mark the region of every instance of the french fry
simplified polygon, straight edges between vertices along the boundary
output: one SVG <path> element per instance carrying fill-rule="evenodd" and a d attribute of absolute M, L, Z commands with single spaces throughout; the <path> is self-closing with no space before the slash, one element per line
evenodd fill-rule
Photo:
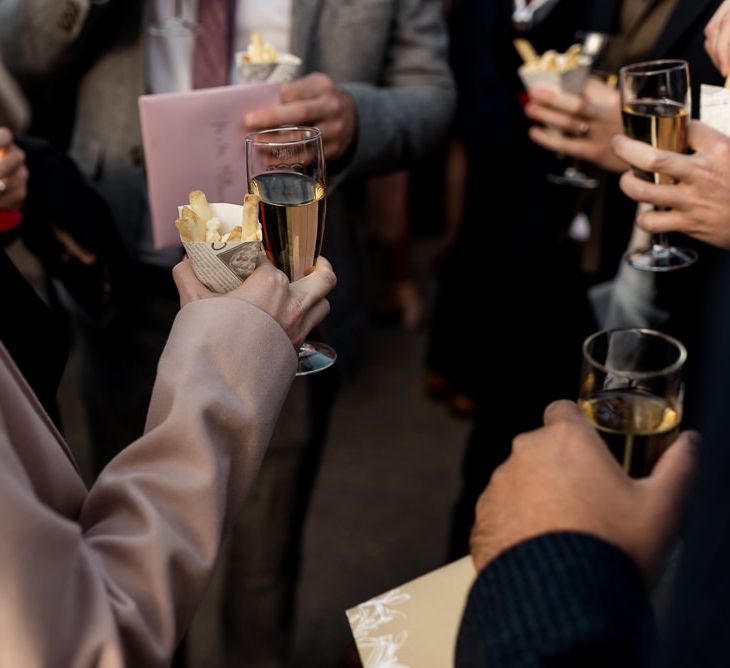
<path fill-rule="evenodd" d="M 204 193 L 198 189 L 189 194 L 190 205 L 192 209 L 199 217 L 205 223 L 214 217 L 211 210 L 206 197 Z"/>
<path fill-rule="evenodd" d="M 537 63 L 540 59 L 532 44 L 527 40 L 519 38 L 514 40 L 513 39 L 513 44 L 521 57 L 526 64 L 530 64 Z"/>
<path fill-rule="evenodd" d="M 540 62 L 541 68 L 545 71 L 552 72 L 556 72 L 561 71 L 558 64 L 557 53 L 555 50 L 547 50 L 542 56 Z"/>
<path fill-rule="evenodd" d="M 259 197 L 253 194 L 247 193 L 244 197 L 243 204 L 242 227 L 242 239 L 244 242 L 249 241 L 258 241 L 258 219 Z"/>
<path fill-rule="evenodd" d="M 178 218 L 175 223 L 180 235 L 181 241 L 185 243 L 194 243 L 197 232 L 197 227 L 194 220 L 190 219 Z"/>
<path fill-rule="evenodd" d="M 581 44 L 573 44 L 565 53 L 564 62 L 563 60 L 562 69 L 564 70 L 568 70 L 578 66 L 582 50 Z"/>
<path fill-rule="evenodd" d="M 243 230 L 242 226 L 236 226 L 227 236 L 226 241 L 230 242 L 237 241 L 241 241 L 244 239 L 242 234 Z"/>
<path fill-rule="evenodd" d="M 258 64 L 275 63 L 279 60 L 279 55 L 275 47 L 271 44 L 263 40 L 258 32 L 253 32 L 251 36 L 251 40 L 243 57 L 244 62 Z"/>
<path fill-rule="evenodd" d="M 190 221 L 188 229 L 192 238 L 192 242 L 204 242 L 206 239 L 206 224 L 189 206 L 182 206 L 182 218 L 187 221 Z"/>

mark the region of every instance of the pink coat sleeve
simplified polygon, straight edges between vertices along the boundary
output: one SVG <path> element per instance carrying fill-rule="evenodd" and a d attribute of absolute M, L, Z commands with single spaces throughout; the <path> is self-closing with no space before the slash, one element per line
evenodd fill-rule
<path fill-rule="evenodd" d="M 296 366 L 295 352 L 284 332 L 268 315 L 241 300 L 219 298 L 194 302 L 179 313 L 160 363 L 145 434 L 120 454 L 107 467 L 87 494 L 79 493 L 79 480 L 53 435 L 22 386 L 10 400 L 7 376 L 0 376 L 3 410 L 0 437 L 0 523 L 4 534 L 0 546 L 0 636 L 0 666 L 167 666 L 174 646 L 191 619 L 228 528 L 255 475 Z M 76 497 L 72 514 L 62 498 Z"/>

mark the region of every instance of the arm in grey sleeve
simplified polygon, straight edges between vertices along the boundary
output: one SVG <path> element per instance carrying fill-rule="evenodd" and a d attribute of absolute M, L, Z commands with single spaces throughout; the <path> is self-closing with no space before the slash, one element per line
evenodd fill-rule
<path fill-rule="evenodd" d="M 346 168 L 347 176 L 390 171 L 409 165 L 424 155 L 438 143 L 449 127 L 455 104 L 455 89 L 448 62 L 447 51 L 448 42 L 443 15 L 443 3 L 439 0 L 404 0 L 399 3 L 385 58 L 385 68 L 382 84 L 378 86 L 362 83 L 343 84 L 342 88 L 355 100 L 358 116 L 358 133 L 354 155 Z"/>

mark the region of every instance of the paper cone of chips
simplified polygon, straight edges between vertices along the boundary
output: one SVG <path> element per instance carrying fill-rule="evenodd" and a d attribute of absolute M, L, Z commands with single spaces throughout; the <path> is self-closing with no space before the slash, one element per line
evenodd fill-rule
<path fill-rule="evenodd" d="M 184 247 L 197 277 L 210 290 L 217 293 L 226 293 L 238 287 L 255 269 L 261 246 L 261 233 L 258 221 L 258 197 L 248 194 L 244 197 L 244 206 L 227 203 L 208 203 L 202 191 L 193 191 L 190 196 L 191 205 L 179 205 L 176 224 Z"/>
<path fill-rule="evenodd" d="M 263 41 L 258 33 L 254 32 L 247 50 L 236 52 L 235 61 L 240 83 L 268 82 L 273 83 L 286 83 L 295 79 L 301 65 L 301 59 L 292 54 L 280 53 L 270 44 Z"/>
<path fill-rule="evenodd" d="M 729 136 L 730 136 L 730 89 L 728 85 L 730 77 L 724 88 L 717 86 L 701 84 L 700 107 L 700 120 L 715 129 Z"/>
<path fill-rule="evenodd" d="M 572 46 L 564 53 L 559 53 L 555 51 L 548 51 L 539 57 L 527 40 L 515 40 L 515 46 L 525 62 L 518 70 L 519 75 L 527 91 L 538 85 L 563 90 L 576 95 L 581 92 L 590 71 L 590 57 L 581 54 L 581 47 L 577 44 Z"/>

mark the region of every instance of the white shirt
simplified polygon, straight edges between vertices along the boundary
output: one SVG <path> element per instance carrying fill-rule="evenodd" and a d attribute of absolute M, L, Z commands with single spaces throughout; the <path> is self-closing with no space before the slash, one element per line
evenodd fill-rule
<path fill-rule="evenodd" d="M 527 28 L 543 20 L 558 1 L 559 0 L 533 0 L 528 5 L 526 0 L 514 0 L 514 11 L 512 19 L 514 24 L 522 27 Z"/>
<path fill-rule="evenodd" d="M 192 64 L 196 33 L 192 30 L 181 27 L 179 23 L 172 22 L 175 0 L 153 0 L 148 5 L 146 51 L 147 61 L 147 88 L 150 93 L 185 91 L 192 89 Z M 246 49 L 252 32 L 257 30 L 265 41 L 272 43 L 281 52 L 288 52 L 290 44 L 291 12 L 291 0 L 238 0 L 236 10 L 236 21 L 231 58 L 230 83 L 238 83 L 234 62 L 234 52 Z M 182 18 L 191 25 L 195 24 L 199 0 L 178 0 L 182 13 Z"/>

